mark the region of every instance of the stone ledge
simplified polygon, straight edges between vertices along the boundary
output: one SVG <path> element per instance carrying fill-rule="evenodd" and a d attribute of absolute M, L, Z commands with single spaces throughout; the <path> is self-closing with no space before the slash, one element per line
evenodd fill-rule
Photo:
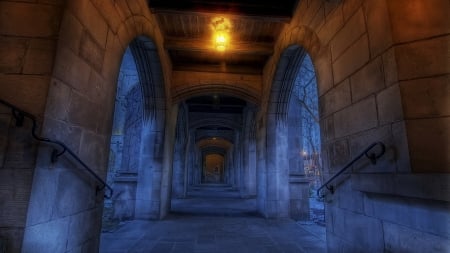
<path fill-rule="evenodd" d="M 352 175 L 351 178 L 352 189 L 357 191 L 381 194 L 396 195 L 405 197 L 425 199 L 450 202 L 450 174 L 363 174 Z"/>
<path fill-rule="evenodd" d="M 114 181 L 115 183 L 124 182 L 137 182 L 137 172 L 121 171 L 117 171 L 115 177 L 114 176 Z"/>
<path fill-rule="evenodd" d="M 290 174 L 289 177 L 289 183 L 293 184 L 294 183 L 298 183 L 302 184 L 309 183 L 309 178 L 308 178 L 303 174 Z"/>

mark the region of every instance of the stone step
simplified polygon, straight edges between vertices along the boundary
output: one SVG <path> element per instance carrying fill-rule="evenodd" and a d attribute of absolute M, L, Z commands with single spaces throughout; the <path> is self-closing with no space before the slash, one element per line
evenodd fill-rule
<path fill-rule="evenodd" d="M 208 197 L 227 198 L 240 198 L 240 192 L 236 190 L 230 189 L 219 190 L 217 189 L 213 190 L 209 189 L 195 189 L 193 190 L 188 190 L 187 195 L 187 196 L 194 197 Z"/>
<path fill-rule="evenodd" d="M 208 188 L 204 187 L 202 188 L 189 188 L 188 191 L 197 192 L 202 192 L 200 191 L 209 192 L 233 192 L 238 190 L 230 187 L 228 188 Z"/>
<path fill-rule="evenodd" d="M 231 199 L 219 198 L 204 198 L 190 197 L 192 198 L 180 199 L 173 199 L 171 203 L 171 213 L 174 214 L 190 215 L 209 216 L 257 216 L 256 205 L 256 199 L 239 199 L 235 198 Z"/>

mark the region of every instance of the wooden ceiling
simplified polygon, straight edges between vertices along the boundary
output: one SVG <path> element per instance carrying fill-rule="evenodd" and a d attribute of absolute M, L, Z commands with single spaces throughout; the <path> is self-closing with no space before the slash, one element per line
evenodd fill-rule
<path fill-rule="evenodd" d="M 229 73 L 254 74 L 261 74 L 265 63 L 272 54 L 275 41 L 285 24 L 289 23 L 298 0 L 263 1 L 249 0 L 240 1 L 226 0 L 219 1 L 197 0 L 149 0 L 149 8 L 156 16 L 164 36 L 165 46 L 171 58 L 174 70 L 199 71 Z M 224 52 L 219 52 L 214 49 L 212 22 L 216 18 L 225 18 L 230 22 L 231 26 L 229 33 L 231 36 L 229 44 Z"/>

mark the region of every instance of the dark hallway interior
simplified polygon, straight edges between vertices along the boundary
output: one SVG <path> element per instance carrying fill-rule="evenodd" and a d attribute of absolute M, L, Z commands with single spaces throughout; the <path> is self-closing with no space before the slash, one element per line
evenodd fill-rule
<path fill-rule="evenodd" d="M 285 0 L 281 1 L 127 0 L 0 0 L 0 253 L 84 252 L 450 252 L 449 132 L 450 126 L 450 66 L 449 59 L 450 23 L 450 0 Z"/>

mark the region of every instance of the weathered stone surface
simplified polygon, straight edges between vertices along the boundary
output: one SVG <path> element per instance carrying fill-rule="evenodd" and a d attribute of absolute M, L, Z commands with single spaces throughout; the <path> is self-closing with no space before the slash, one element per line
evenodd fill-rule
<path fill-rule="evenodd" d="M 8 131 L 6 152 L 4 156 L 3 165 L 3 169 L 31 169 L 34 167 L 36 160 L 36 156 L 37 142 L 33 139 L 31 135 L 32 123 L 30 120 L 25 120 L 23 127 L 11 127 Z"/>
<path fill-rule="evenodd" d="M 450 75 L 443 76 L 405 81 L 400 82 L 400 88 L 404 113 L 406 118 L 410 119 L 414 118 L 450 116 Z"/>
<path fill-rule="evenodd" d="M 396 162 L 397 164 L 397 170 L 400 172 L 406 173 L 411 172 L 410 157 L 409 149 L 408 145 L 407 134 L 404 120 L 396 123 L 392 124 L 392 132 L 394 144 L 393 144 L 395 148 L 397 156 Z"/>
<path fill-rule="evenodd" d="M 68 48 L 76 54 L 79 54 L 80 43 L 84 29 L 83 25 L 80 22 L 71 12 L 65 12 L 62 18 L 61 24 L 61 28 L 59 36 L 60 42 L 63 45 Z"/>
<path fill-rule="evenodd" d="M 12 118 L 9 114 L 10 113 L 6 114 L 0 113 L 0 133 L 2 133 L 0 136 L 0 168 L 3 168 L 6 153 L 8 144 L 8 133 Z M 4 109 L 0 106 L 0 110 Z"/>
<path fill-rule="evenodd" d="M 108 160 L 109 150 L 107 149 L 109 141 L 106 141 L 104 137 L 96 134 L 90 131 L 82 131 L 82 136 L 80 142 L 80 150 L 79 155 L 85 163 L 98 173 L 102 173 L 106 169 Z"/>
<path fill-rule="evenodd" d="M 377 115 L 376 104 L 374 97 L 370 97 L 363 100 L 334 114 L 334 124 L 335 134 L 337 138 L 345 136 L 372 128 L 376 127 L 378 123 Z"/>
<path fill-rule="evenodd" d="M 389 13 L 391 21 L 394 41 L 397 43 L 423 39 L 443 34 L 448 34 L 450 31 L 450 22 L 449 18 L 450 10 L 450 2 L 445 0 L 431 0 L 426 2 L 419 0 L 400 0 L 398 1 L 386 1 L 389 9 Z"/>
<path fill-rule="evenodd" d="M 322 96 L 325 93 L 330 89 L 331 89 L 334 83 L 333 82 L 333 72 L 331 62 L 331 57 L 330 53 L 328 49 L 323 49 L 314 60 L 314 65 L 316 74 L 316 78 L 318 89 L 318 96 Z"/>
<path fill-rule="evenodd" d="M 355 72 L 369 60 L 369 55 L 368 40 L 367 35 L 363 35 L 341 55 L 338 59 L 334 59 L 333 66 L 333 70 L 334 80 L 335 84 L 340 82 L 351 74 Z"/>
<path fill-rule="evenodd" d="M 67 120 L 72 124 L 78 126 L 85 127 L 90 130 L 95 132 L 97 125 L 97 120 L 100 114 L 98 106 L 94 103 L 81 94 L 77 92 L 72 92 L 70 100 L 70 104 L 67 111 Z"/>
<path fill-rule="evenodd" d="M 395 55 L 395 50 L 393 47 L 389 49 L 382 55 L 383 63 L 383 68 L 385 76 L 385 85 L 388 86 L 393 84 L 397 82 L 398 80 L 396 56 Z"/>
<path fill-rule="evenodd" d="M 0 231 L 0 250 L 2 250 L 5 252 L 17 253 L 21 252 L 23 238 L 24 232 L 23 228 L 9 228 L 3 227 Z"/>
<path fill-rule="evenodd" d="M 34 172 L 32 193 L 30 199 L 27 216 L 27 226 L 33 226 L 38 224 L 45 223 L 51 220 L 54 207 L 55 199 L 57 191 L 57 185 L 59 173 L 59 170 L 55 170 L 37 167 Z"/>
<path fill-rule="evenodd" d="M 322 117 L 322 119 L 320 122 L 321 135 L 321 139 L 324 141 L 328 141 L 334 139 L 334 125 L 333 116 L 328 116 L 330 117 Z"/>
<path fill-rule="evenodd" d="M 319 30 L 322 25 L 323 25 L 325 18 L 325 12 L 324 5 L 321 5 L 317 12 L 315 14 L 312 20 L 311 19 L 310 27 L 315 30 Z"/>
<path fill-rule="evenodd" d="M 358 191 L 356 191 L 351 187 L 352 181 L 345 177 L 339 185 L 335 185 L 336 187 L 336 191 L 333 198 L 336 202 L 336 204 L 339 208 L 357 213 L 364 214 L 364 194 Z"/>
<path fill-rule="evenodd" d="M 0 31 L 5 35 L 37 37 L 42 37 L 46 38 L 50 37 L 57 36 L 59 29 L 59 25 L 61 13 L 61 7 L 44 4 L 25 4 L 8 1 L 2 1 L 0 4 Z"/>
<path fill-rule="evenodd" d="M 93 39 L 92 35 L 85 31 L 82 36 L 81 38 L 80 47 L 80 56 L 88 62 L 89 62 L 91 66 L 100 72 L 101 71 L 104 58 L 104 49 L 105 48 L 100 45 Z"/>
<path fill-rule="evenodd" d="M 121 61 L 122 56 L 125 52 L 126 47 L 125 49 L 121 44 L 117 36 L 110 30 L 108 34 L 105 50 L 104 60 L 102 68 L 101 74 L 107 83 L 114 87 L 114 91 L 116 90 L 115 85 L 116 87 L 117 83 Z"/>
<path fill-rule="evenodd" d="M 110 109 L 108 110 L 104 110 L 105 113 L 112 110 L 110 103 L 111 98 L 109 96 L 114 97 L 115 92 L 114 89 L 107 84 L 105 79 L 101 76 L 100 72 L 96 71 L 95 69 L 91 69 L 88 83 L 84 85 L 83 89 L 85 94 L 91 99 L 89 100 L 95 101 L 100 106 Z"/>
<path fill-rule="evenodd" d="M 358 11 L 361 6 L 363 2 L 363 0 L 344 0 L 342 5 L 344 18 L 345 21 L 352 17 L 356 11 Z"/>
<path fill-rule="evenodd" d="M 27 52 L 23 68 L 23 74 L 50 74 L 53 68 L 53 62 L 56 49 L 56 44 L 54 40 L 44 39 L 36 40 L 31 40 Z"/>
<path fill-rule="evenodd" d="M 25 227 L 30 191 L 32 180 L 32 169 L 21 170 L 15 169 L 0 169 L 0 227 Z"/>
<path fill-rule="evenodd" d="M 29 75 L 0 75 L 0 80 L 1 84 L 0 91 L 0 98 L 5 100 L 10 103 L 32 114 L 37 116 L 42 115 L 44 111 L 46 98 L 48 90 L 48 86 L 50 82 L 50 78 L 45 76 Z"/>
<path fill-rule="evenodd" d="M 67 85 L 63 83 L 56 79 L 52 79 L 50 84 L 48 96 L 47 101 L 46 112 L 46 116 L 59 120 L 64 120 L 67 118 L 67 114 L 68 106 L 66 102 L 70 100 L 71 88 Z M 51 133 L 54 134 L 56 133 Z"/>
<path fill-rule="evenodd" d="M 378 117 L 380 125 L 388 124 L 393 122 L 397 122 L 403 119 L 402 101 L 401 100 L 400 90 L 398 85 L 392 85 L 378 94 L 376 98 L 378 110 Z"/>
<path fill-rule="evenodd" d="M 324 45 L 328 44 L 330 41 L 335 35 L 342 27 L 344 23 L 343 17 L 342 10 L 341 8 L 337 8 L 336 10 L 329 15 L 327 15 L 325 23 L 321 28 L 318 33 L 318 36 L 321 41 Z"/>
<path fill-rule="evenodd" d="M 66 246 L 68 239 L 74 235 L 68 234 L 68 229 L 70 222 L 70 216 L 64 218 L 51 221 L 31 226 L 26 227 L 25 232 L 23 244 L 22 252 L 26 253 L 39 252 L 66 252 Z M 81 223 L 80 221 L 75 223 Z"/>
<path fill-rule="evenodd" d="M 381 57 L 377 57 L 370 62 L 366 65 L 360 70 L 351 76 L 350 80 L 351 86 L 352 102 L 358 101 L 363 98 L 376 93 L 383 89 L 385 87 L 384 80 L 384 76 L 382 62 Z"/>
<path fill-rule="evenodd" d="M 448 174 L 424 174 L 399 174 L 395 175 L 391 174 L 373 174 L 363 175 L 365 174 L 352 175 L 352 188 L 359 191 L 393 196 L 397 196 L 397 198 L 403 197 L 426 200 L 435 200 L 440 201 L 441 205 L 449 200 L 450 200 L 450 192 L 447 186 L 447 183 L 450 178 Z"/>
<path fill-rule="evenodd" d="M 365 20 L 363 11 L 360 8 L 356 13 L 343 27 L 330 42 L 331 51 L 333 59 L 337 59 L 341 56 L 343 52 L 358 40 L 366 31 Z"/>
<path fill-rule="evenodd" d="M 335 172 L 336 172 L 350 160 L 350 155 L 348 147 L 348 142 L 345 140 L 339 140 L 329 145 L 328 149 L 328 153 L 330 164 L 329 163 L 330 168 L 330 172 L 334 173 Z"/>
<path fill-rule="evenodd" d="M 84 61 L 73 52 L 67 48 L 63 47 L 59 47 L 56 58 L 55 63 L 54 71 L 53 72 L 56 78 L 65 83 L 76 89 L 82 84 L 88 83 L 91 67 Z"/>
<path fill-rule="evenodd" d="M 448 73 L 449 60 L 448 53 L 448 47 L 450 39 L 450 35 L 443 36 L 426 40 L 414 42 L 397 46 L 395 48 L 395 53 L 397 61 L 398 71 L 398 76 L 399 80 L 407 80 L 416 78 L 425 77 L 444 74 Z"/>
<path fill-rule="evenodd" d="M 437 202 L 431 205 L 427 205 L 427 201 L 421 201 L 417 199 L 401 199 L 387 195 L 379 195 L 371 194 L 366 196 L 364 203 L 365 213 L 370 216 L 390 222 L 406 226 L 413 230 L 419 230 L 425 233 L 433 234 L 437 234 L 448 238 L 449 234 L 447 223 L 450 222 L 450 216 L 448 213 L 448 205 Z M 396 181 L 397 184 L 410 183 L 406 181 Z M 392 185 L 400 190 L 400 185 Z M 406 237 L 410 236 L 412 231 L 408 234 L 410 235 L 405 234 Z M 406 212 L 409 215 L 405 215 Z"/>
<path fill-rule="evenodd" d="M 435 118 L 411 120 L 406 121 L 406 126 L 408 133 L 408 138 L 412 170 L 415 172 L 449 172 L 450 168 L 450 156 L 448 156 L 448 141 L 450 137 L 448 129 L 450 129 L 450 120 L 449 116 L 444 118 Z"/>
<path fill-rule="evenodd" d="M 60 218 L 76 214 L 91 208 L 95 205 L 96 183 L 95 179 L 90 176 L 83 168 L 69 168 L 61 171 L 58 177 L 55 201 L 52 216 L 53 218 Z"/>
<path fill-rule="evenodd" d="M 26 52 L 28 41 L 24 39 L 0 37 L 0 73 L 20 73 L 23 65 Z"/>
<path fill-rule="evenodd" d="M 310 25 L 315 15 L 320 9 L 322 5 L 322 1 L 321 1 L 311 0 L 313 1 L 309 1 L 308 6 L 307 4 L 308 8 L 307 10 L 303 15 L 302 22 L 304 22 L 306 24 Z"/>
<path fill-rule="evenodd" d="M 345 78 L 345 80 L 332 89 L 327 93 L 320 97 L 320 113 L 321 117 L 326 117 L 333 113 L 338 111 L 351 104 L 351 93 L 349 80 Z"/>
<path fill-rule="evenodd" d="M 349 141 L 351 159 L 359 155 L 370 145 L 376 142 L 382 142 L 385 146 L 385 154 L 377 160 L 376 164 L 372 164 L 371 161 L 364 156 L 353 165 L 353 173 L 372 173 L 376 172 L 383 173 L 395 173 L 397 169 L 396 164 L 398 157 L 397 147 L 394 146 L 391 128 L 390 125 L 369 130 L 353 136 Z M 377 145 L 369 151 L 369 155 L 373 154 L 380 155 L 382 150 L 381 145 Z"/>
<path fill-rule="evenodd" d="M 383 52 L 390 46 L 394 43 L 392 42 L 391 27 L 391 23 L 389 18 L 389 14 L 387 6 L 388 1 L 370 0 L 366 0 L 364 3 L 364 10 L 366 18 L 367 30 L 370 43 L 369 42 L 370 47 L 371 57 L 376 56 Z"/>
<path fill-rule="evenodd" d="M 446 252 L 450 251 L 450 241 L 448 238 L 437 236 L 433 234 L 424 233 L 417 230 L 410 229 L 409 227 L 397 225 L 398 224 L 385 222 L 383 224 L 383 229 L 385 237 L 385 250 L 392 252 L 406 252 L 417 253 L 429 251 L 436 252 Z"/>
<path fill-rule="evenodd" d="M 334 217 L 333 218 L 334 234 L 338 236 L 338 237 L 349 245 L 344 248 L 351 247 L 344 252 L 382 252 L 384 248 L 383 228 L 382 223 L 379 219 L 363 215 L 353 212 L 336 208 L 333 213 Z"/>
<path fill-rule="evenodd" d="M 248 93 L 249 98 L 253 100 L 261 93 L 261 83 L 262 81 L 261 76 L 255 75 L 230 74 L 224 73 L 215 74 L 211 73 L 203 72 L 174 71 L 172 79 L 172 94 L 174 97 L 181 96 L 182 93 L 187 93 L 186 88 L 192 88 L 187 95 L 192 95 L 193 91 L 199 89 L 205 86 L 210 86 L 218 83 L 218 79 L 222 85 L 216 88 L 230 92 L 231 92 L 240 97 L 246 93 Z M 226 89 L 227 85 L 231 89 Z"/>
<path fill-rule="evenodd" d="M 100 224 L 102 207 L 100 206 L 96 206 L 98 207 L 70 216 L 70 223 L 65 227 L 68 231 L 68 235 L 67 242 L 67 249 L 71 249 L 81 245 L 86 241 L 96 238 L 99 233 L 101 229 L 101 222 Z"/>
<path fill-rule="evenodd" d="M 83 25 L 86 30 L 90 32 L 91 35 L 100 46 L 100 47 L 104 47 L 106 45 L 106 41 L 108 30 L 108 26 L 103 16 L 99 13 L 98 9 L 94 7 L 92 1 L 70 1 L 67 7 L 70 11 Z"/>

